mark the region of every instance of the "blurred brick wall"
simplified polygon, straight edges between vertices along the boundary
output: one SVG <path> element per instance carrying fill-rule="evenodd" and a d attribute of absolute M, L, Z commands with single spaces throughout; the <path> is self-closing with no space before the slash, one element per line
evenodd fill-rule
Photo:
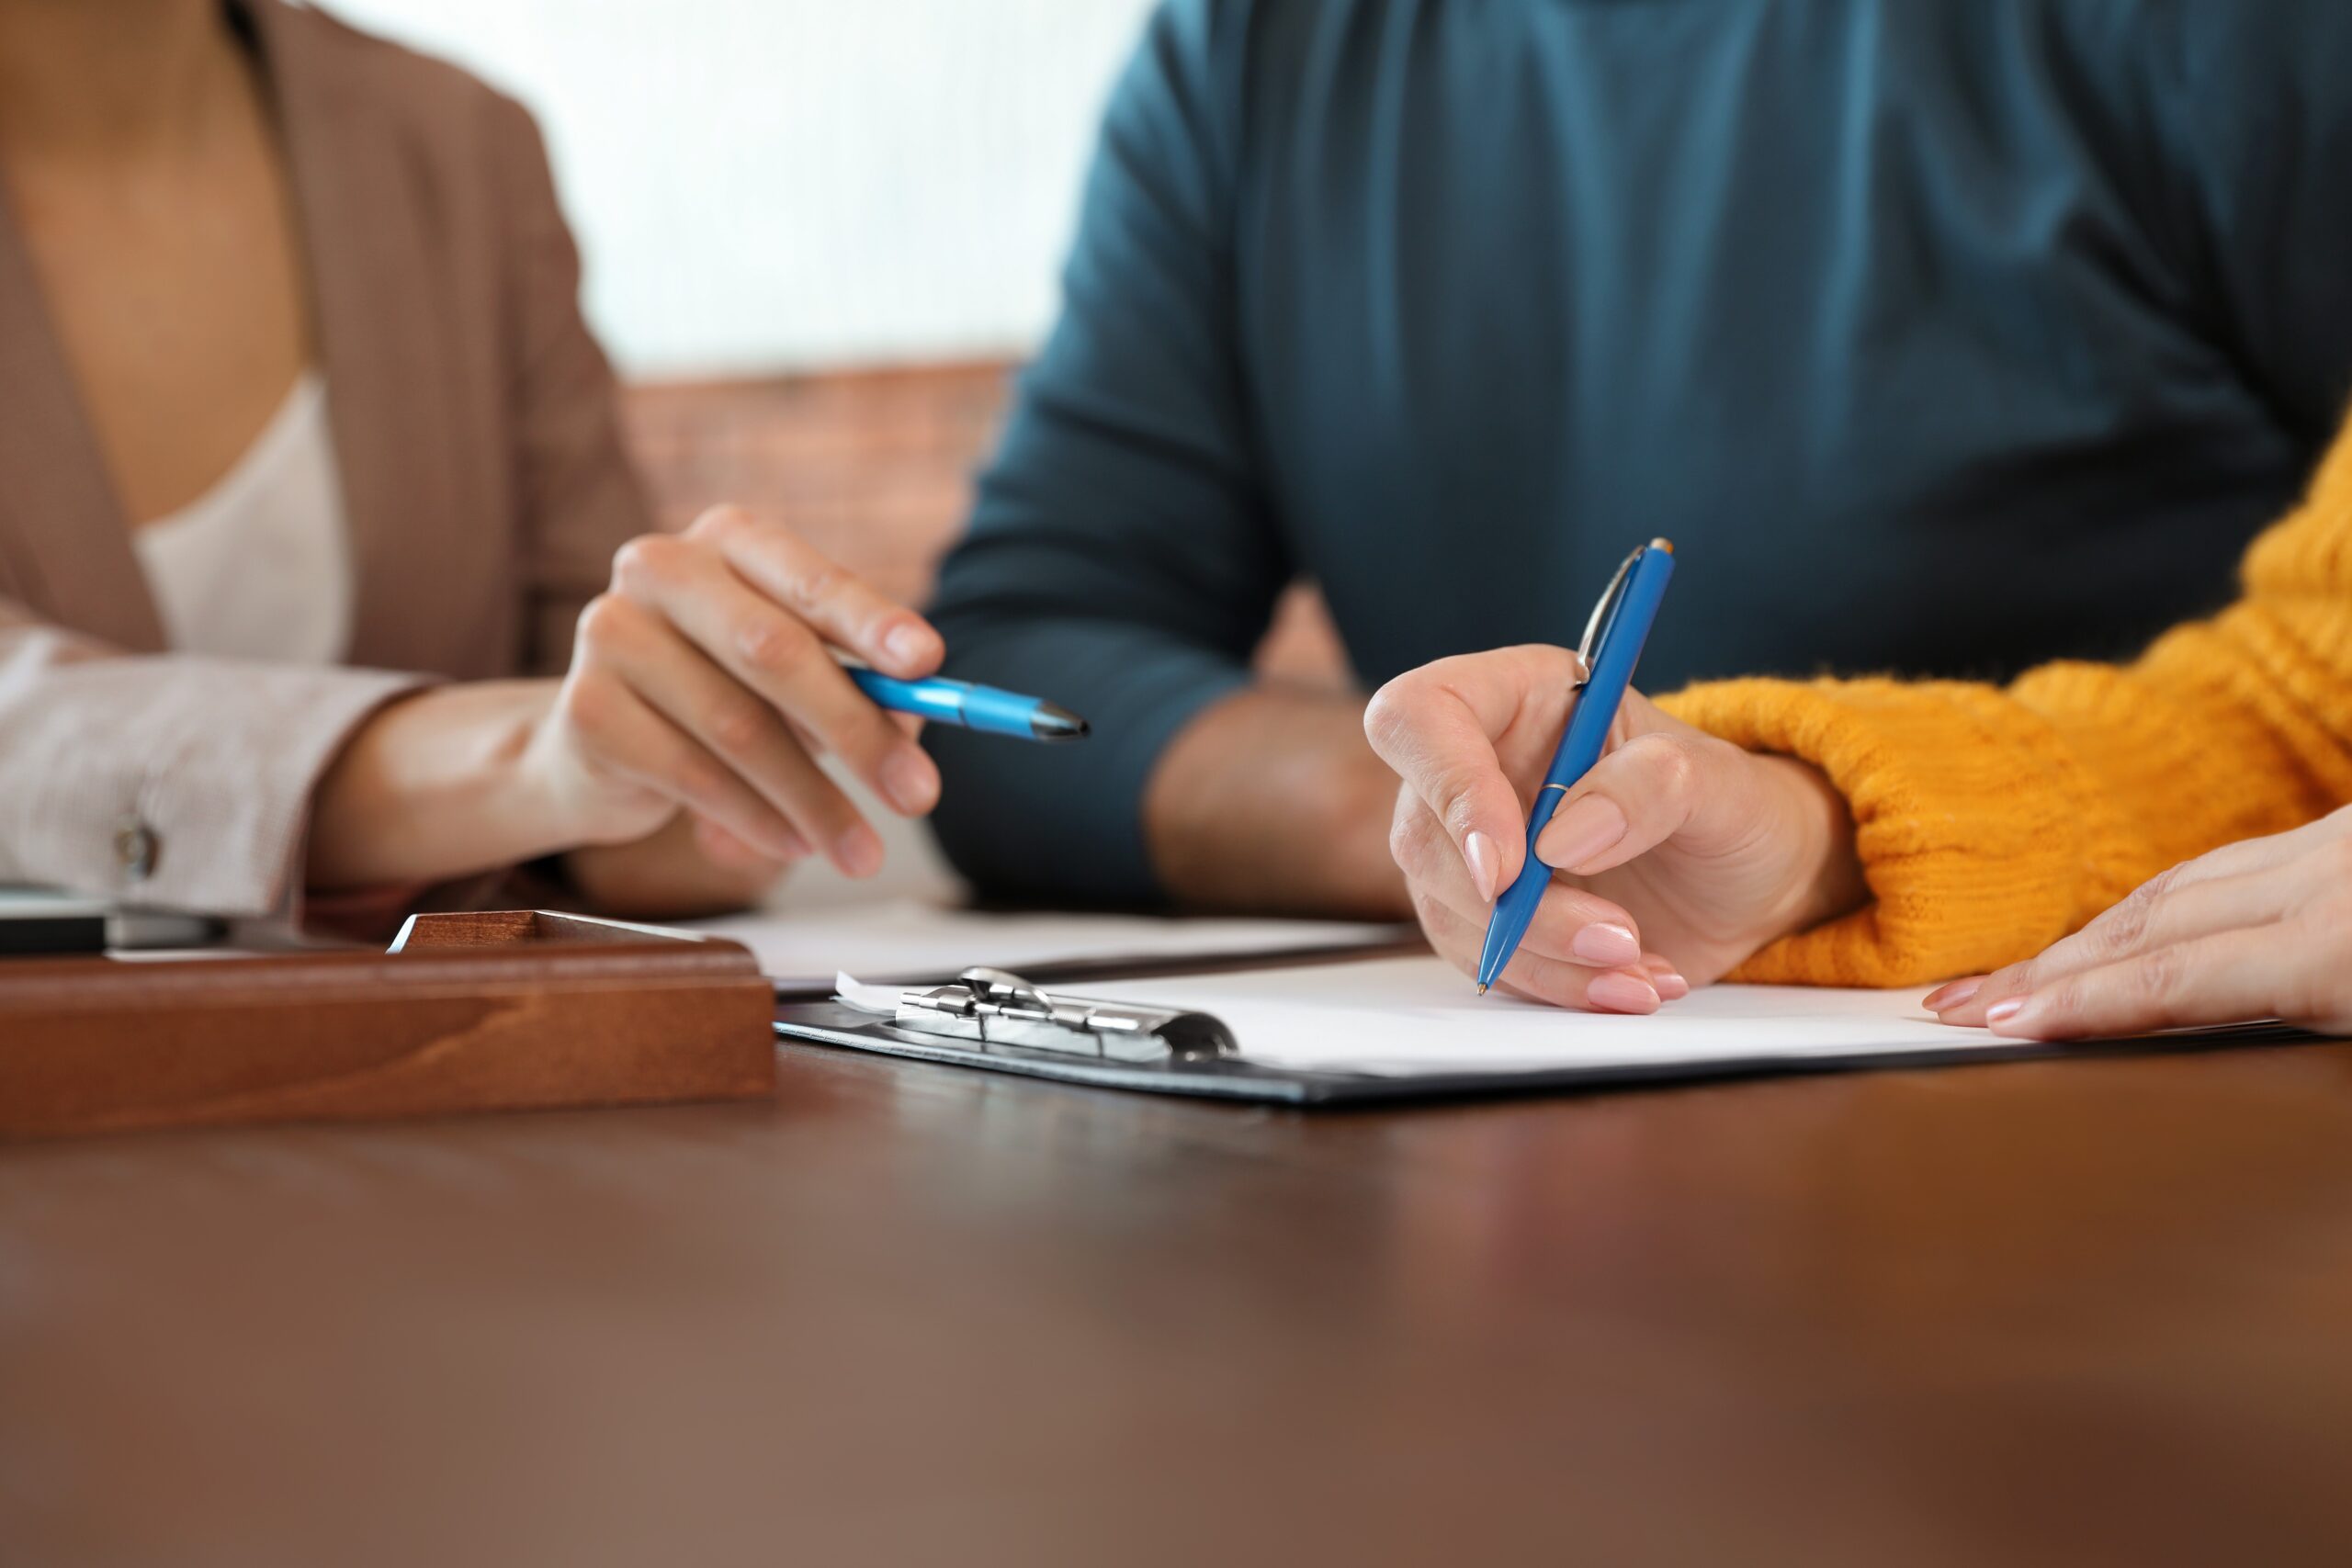
<path fill-rule="evenodd" d="M 628 434 L 664 526 L 681 527 L 707 506 L 728 500 L 786 522 L 820 548 L 897 598 L 920 604 L 928 595 L 939 558 L 960 530 L 970 502 L 972 478 L 992 443 L 1006 400 L 1012 367 L 1000 362 L 731 380 L 642 384 L 627 389 L 623 410 Z M 1303 586 L 1287 596 L 1258 661 L 1270 674 L 1321 684 L 1347 684 L 1345 662 L 1317 597 Z"/>

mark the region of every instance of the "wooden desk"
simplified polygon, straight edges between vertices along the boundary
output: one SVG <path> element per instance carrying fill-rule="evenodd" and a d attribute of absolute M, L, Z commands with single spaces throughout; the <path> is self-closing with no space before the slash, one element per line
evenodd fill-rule
<path fill-rule="evenodd" d="M 1837 1077 L 1400 1112 L 1323 1116 L 1169 1102 L 790 1049 L 777 1104 L 168 1135 L 0 1151 L 0 1560 L 12 1564 L 1156 1562 L 2287 1563 L 2352 1562 L 2352 1047 Z"/>

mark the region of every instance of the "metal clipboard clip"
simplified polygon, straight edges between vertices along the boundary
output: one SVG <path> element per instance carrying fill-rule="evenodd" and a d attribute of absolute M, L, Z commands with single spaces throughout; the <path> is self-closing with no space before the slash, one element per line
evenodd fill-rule
<path fill-rule="evenodd" d="M 902 1030 L 973 1043 L 982 1048 L 1008 1046 L 1136 1063 L 1206 1060 L 1236 1055 L 1238 1045 L 1226 1025 L 1209 1014 L 1050 994 L 1018 976 L 992 968 L 973 967 L 951 985 L 900 992 L 893 1021 Z"/>

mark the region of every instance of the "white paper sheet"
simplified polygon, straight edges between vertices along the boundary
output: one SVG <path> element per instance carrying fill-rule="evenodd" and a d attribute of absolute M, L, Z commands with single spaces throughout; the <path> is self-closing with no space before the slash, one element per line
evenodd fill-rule
<path fill-rule="evenodd" d="M 843 971 L 836 976 L 834 985 L 834 999 L 857 1010 L 887 1018 L 894 1018 L 905 989 L 900 987 L 862 981 Z"/>
<path fill-rule="evenodd" d="M 1407 933 L 1390 925 L 1277 919 L 1168 919 L 1123 915 L 975 913 L 910 901 L 897 901 L 791 914 L 765 913 L 694 923 L 683 929 L 729 938 L 748 945 L 780 991 L 831 995 L 835 976 L 843 970 L 876 985 L 947 979 L 978 964 L 1013 971 L 1057 963 L 1234 957 L 1383 942 Z"/>
<path fill-rule="evenodd" d="M 1724 986 L 1705 988 L 1647 1017 L 1594 1015 L 1539 1007 L 1497 993 L 1479 998 L 1470 980 L 1434 956 L 1283 968 L 1231 975 L 1102 983 L 1085 992 L 1129 1002 L 1180 1006 L 1213 1013 L 1234 1030 L 1244 1057 L 1271 1066 L 1400 1076 L 1701 1065 L 1761 1059 L 1836 1057 L 1931 1050 L 1961 1054 L 2012 1044 L 1984 1031 L 1947 1027 L 1918 1005 L 1928 987 L 1887 991 Z"/>

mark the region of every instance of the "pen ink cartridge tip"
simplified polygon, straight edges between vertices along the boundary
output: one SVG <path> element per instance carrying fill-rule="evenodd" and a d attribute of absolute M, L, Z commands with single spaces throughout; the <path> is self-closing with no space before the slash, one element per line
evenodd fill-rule
<path fill-rule="evenodd" d="M 1068 741 L 1084 739 L 1091 733 L 1091 728 L 1086 720 L 1054 704 L 1041 702 L 1031 714 L 1030 723 L 1033 735 L 1041 741 Z"/>
<path fill-rule="evenodd" d="M 1488 991 L 1489 987 L 1487 984 L 1482 983 L 1477 986 L 1477 995 L 1483 998 Z"/>

